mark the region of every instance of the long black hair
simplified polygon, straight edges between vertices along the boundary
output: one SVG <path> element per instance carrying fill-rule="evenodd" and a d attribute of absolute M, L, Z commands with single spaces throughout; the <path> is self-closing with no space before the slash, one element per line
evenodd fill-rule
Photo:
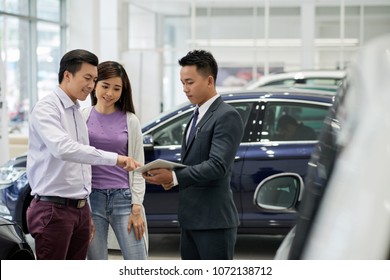
<path fill-rule="evenodd" d="M 130 81 L 126 72 L 124 68 L 120 63 L 113 61 L 106 61 L 98 64 L 98 75 L 97 79 L 96 84 L 100 81 L 109 79 L 110 78 L 120 77 L 122 81 L 122 90 L 120 99 L 114 105 L 120 110 L 126 112 L 130 112 L 135 113 L 134 105 L 132 97 L 132 91 Z M 91 104 L 96 106 L 97 102 L 96 94 L 95 89 L 90 93 L 91 99 Z"/>

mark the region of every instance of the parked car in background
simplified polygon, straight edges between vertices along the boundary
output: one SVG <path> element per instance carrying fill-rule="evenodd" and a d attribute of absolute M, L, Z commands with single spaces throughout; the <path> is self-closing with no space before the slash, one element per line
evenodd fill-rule
<path fill-rule="evenodd" d="M 306 176 L 307 164 L 323 125 L 323 121 L 334 99 L 334 93 L 310 90 L 287 90 L 269 89 L 265 91 L 241 91 L 221 95 L 225 101 L 235 108 L 240 113 L 245 125 L 244 135 L 236 156 L 231 179 L 231 186 L 241 222 L 239 233 L 275 234 L 284 235 L 295 225 L 296 213 L 289 211 L 274 213 L 260 210 L 252 203 L 254 191 L 259 183 L 265 178 L 271 175 L 283 172 L 294 172 L 304 177 Z M 147 123 L 143 127 L 145 158 L 146 163 L 159 158 L 175 162 L 180 162 L 181 139 L 186 125 L 193 111 L 193 104 L 185 103 Z M 10 210 L 15 221 L 27 232 L 25 213 L 31 199 L 29 186 L 25 171 L 26 161 L 26 155 L 11 160 L 0 168 L 0 176 L 1 200 Z M 148 221 L 148 228 L 150 233 L 179 233 L 179 227 L 177 218 L 178 198 L 178 187 L 167 191 L 160 186 L 147 184 L 144 203 Z M 280 139 L 278 131 L 278 122 L 279 118 L 286 115 L 293 117 L 300 123 L 310 128 L 314 133 L 314 137 L 310 139 L 304 138 L 289 140 Z"/>
<path fill-rule="evenodd" d="M 301 71 L 287 72 L 271 74 L 263 76 L 257 80 L 245 86 L 245 89 L 250 90 L 259 89 L 257 88 L 270 86 L 277 87 L 302 87 L 312 89 L 324 90 L 331 91 L 337 91 L 338 87 L 345 76 L 346 72 L 342 70 L 305 70 Z"/>
<path fill-rule="evenodd" d="M 390 191 L 388 178 L 390 157 L 390 115 L 389 111 L 390 103 L 390 35 L 375 39 L 362 48 L 351 65 L 345 81 L 329 114 L 325 120 L 325 125 L 309 164 L 307 175 L 304 181 L 301 175 L 294 173 L 278 174 L 267 178 L 260 183 L 254 195 L 254 202 L 261 210 L 276 213 L 290 211 L 299 213 L 297 224 L 284 239 L 276 255 L 276 259 L 349 259 L 372 260 L 390 259 Z"/>
<path fill-rule="evenodd" d="M 244 135 L 237 153 L 233 169 L 231 184 L 235 203 L 238 209 L 241 222 L 239 233 L 280 234 L 286 234 L 295 223 L 296 214 L 286 212 L 279 215 L 264 213 L 252 205 L 252 199 L 255 188 L 260 181 L 271 174 L 293 170 L 305 177 L 308 159 L 318 139 L 290 141 L 278 140 L 277 122 L 280 117 L 287 114 L 293 116 L 300 122 L 312 128 L 318 134 L 321 129 L 329 107 L 333 101 L 334 95 L 329 93 L 309 91 L 293 91 L 288 92 L 268 89 L 270 90 L 265 92 L 259 91 L 250 92 L 242 91 L 222 95 L 225 101 L 234 107 L 241 114 L 245 126 Z M 151 145 L 145 145 L 145 158 L 147 163 L 159 157 L 174 162 L 180 162 L 181 139 L 186 125 L 193 111 L 193 105 L 187 103 L 185 105 L 163 114 L 143 127 L 144 138 L 150 140 Z M 148 225 L 151 232 L 178 232 L 177 216 L 178 194 L 178 189 L 174 188 L 167 192 L 159 186 L 153 185 L 147 185 L 147 192 L 144 203 L 148 217 Z"/>

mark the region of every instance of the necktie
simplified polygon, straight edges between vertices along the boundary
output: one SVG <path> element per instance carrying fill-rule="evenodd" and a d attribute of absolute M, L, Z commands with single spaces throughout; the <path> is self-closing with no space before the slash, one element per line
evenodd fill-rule
<path fill-rule="evenodd" d="M 192 140 L 192 138 L 195 133 L 196 129 L 196 125 L 199 113 L 199 109 L 200 108 L 196 107 L 195 111 L 194 111 L 192 123 L 189 135 L 188 134 L 187 145 L 189 142 L 191 138 Z"/>

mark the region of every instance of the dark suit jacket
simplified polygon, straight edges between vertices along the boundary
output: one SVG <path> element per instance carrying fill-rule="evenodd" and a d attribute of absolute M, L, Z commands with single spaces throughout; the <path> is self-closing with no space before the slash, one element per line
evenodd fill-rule
<path fill-rule="evenodd" d="M 185 229 L 218 229 L 235 227 L 239 225 L 238 213 L 234 203 L 230 183 L 231 171 L 237 150 L 241 141 L 243 133 L 243 122 L 238 112 L 231 106 L 227 104 L 219 97 L 213 103 L 197 125 L 197 131 L 193 139 L 190 139 L 186 149 L 185 140 L 186 131 L 189 127 L 188 123 L 183 139 L 181 154 L 183 164 L 188 165 L 187 167 L 175 170 L 179 185 L 179 207 L 178 214 L 180 226 Z"/>

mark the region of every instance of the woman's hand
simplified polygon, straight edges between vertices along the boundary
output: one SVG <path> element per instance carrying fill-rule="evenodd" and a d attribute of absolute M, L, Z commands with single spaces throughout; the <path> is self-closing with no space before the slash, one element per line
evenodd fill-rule
<path fill-rule="evenodd" d="M 129 217 L 128 224 L 128 232 L 130 233 L 132 229 L 134 229 L 136 238 L 137 240 L 141 240 L 145 231 L 145 222 L 142 215 L 142 206 L 137 204 L 133 204 L 131 213 Z"/>

